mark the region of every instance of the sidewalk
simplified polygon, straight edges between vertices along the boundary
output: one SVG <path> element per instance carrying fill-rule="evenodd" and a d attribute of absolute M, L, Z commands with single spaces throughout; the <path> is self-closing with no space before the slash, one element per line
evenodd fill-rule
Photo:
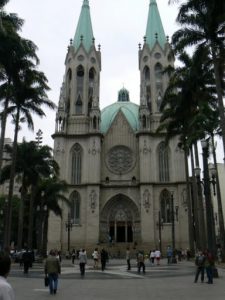
<path fill-rule="evenodd" d="M 126 299 L 133 300 L 189 300 L 223 300 L 225 296 L 225 285 L 224 287 L 225 271 L 223 268 L 219 268 L 219 278 L 214 280 L 214 285 L 198 283 L 193 283 L 194 279 L 195 269 L 193 262 L 183 261 L 180 263 L 168 266 L 164 259 L 159 267 L 150 267 L 150 264 L 146 266 L 146 275 L 141 274 L 140 276 L 136 273 L 135 261 L 133 261 L 133 269 L 129 274 L 126 270 L 126 265 L 125 260 L 112 259 L 107 267 L 106 272 L 96 271 L 92 270 L 92 259 L 88 263 L 88 268 L 87 273 L 83 279 L 79 276 L 78 261 L 76 260 L 75 268 L 72 266 L 70 261 L 62 261 L 63 268 L 68 274 L 64 276 L 63 273 L 59 281 L 59 287 L 58 294 L 53 298 L 58 299 L 106 300 L 122 300 Z M 44 286 L 44 280 L 42 276 L 38 278 L 32 277 L 16 277 L 10 276 L 9 279 L 16 293 L 16 300 L 33 300 L 48 299 L 52 297 Z M 41 268 L 41 265 L 36 267 Z"/>

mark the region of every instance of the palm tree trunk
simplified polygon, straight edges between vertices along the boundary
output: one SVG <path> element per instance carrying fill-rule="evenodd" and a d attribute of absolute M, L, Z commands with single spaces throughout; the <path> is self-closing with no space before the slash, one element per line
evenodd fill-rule
<path fill-rule="evenodd" d="M 43 240 L 42 249 L 42 253 L 43 257 L 46 257 L 47 253 L 47 246 L 48 238 L 47 240 L 48 232 L 48 222 L 49 212 L 47 211 L 48 212 L 43 212 L 44 214 L 44 224 L 43 233 L 43 237 L 42 242 Z"/>
<path fill-rule="evenodd" d="M 193 254 L 194 252 L 194 238 L 193 221 L 192 212 L 191 197 L 190 184 L 189 179 L 188 162 L 188 152 L 186 148 L 185 149 L 185 164 L 186 182 L 187 196 L 188 214 L 188 218 L 189 236 L 189 240 L 190 250 Z"/>
<path fill-rule="evenodd" d="M 217 51 L 215 47 L 212 46 L 212 53 L 214 69 L 215 77 L 216 88 L 218 100 L 219 111 L 220 121 L 220 125 L 222 132 L 223 147 L 224 153 L 223 158 L 225 163 L 225 118 L 224 111 L 223 96 L 223 92 L 222 88 L 221 79 L 219 72 L 219 69 L 218 60 L 216 56 Z"/>
<path fill-rule="evenodd" d="M 193 206 L 193 210 L 194 226 L 194 230 L 195 236 L 194 234 L 195 240 L 195 246 L 197 249 L 201 249 L 200 236 L 201 236 L 200 232 L 199 219 L 199 214 L 198 195 L 198 189 L 195 175 L 194 174 L 194 159 L 193 148 L 191 148 L 191 160 L 192 178 L 192 184 Z"/>
<path fill-rule="evenodd" d="M 205 217 L 204 211 L 203 198 L 202 189 L 201 185 L 197 185 L 198 195 L 197 200 L 198 198 L 198 215 L 200 234 L 200 248 L 198 248 L 202 250 L 206 249 L 206 236 Z M 198 166 L 199 168 L 199 156 L 197 144 L 196 142 L 194 145 L 195 162 L 197 168 Z M 196 181 L 196 177 L 195 180 L 196 184 L 197 183 Z"/>
<path fill-rule="evenodd" d="M 8 200 L 7 215 L 6 213 L 7 218 L 5 234 L 4 239 L 4 246 L 7 250 L 8 249 L 10 248 L 11 236 L 12 213 L 12 202 L 14 187 L 15 169 L 16 165 L 17 149 L 17 143 L 19 127 L 19 122 L 20 112 L 19 107 L 17 110 L 15 126 L 14 137 L 13 146 L 12 157 L 12 161 L 10 173 L 9 187 Z"/>
<path fill-rule="evenodd" d="M 21 196 L 19 210 L 18 230 L 17 248 L 19 250 L 21 250 L 23 245 L 22 246 L 23 240 L 23 233 L 24 215 L 24 203 L 26 195 L 26 190 L 24 186 L 24 179 L 23 177 L 21 191 Z"/>
<path fill-rule="evenodd" d="M 1 130 L 0 147 L 0 180 L 1 178 L 1 172 L 3 161 L 4 146 L 5 134 L 7 118 L 8 113 L 9 97 L 9 88 L 8 86 L 7 93 L 6 98 L 5 100 L 3 113 L 1 121 Z M 10 85 L 10 81 L 9 79 L 8 85 L 9 87 Z"/>
<path fill-rule="evenodd" d="M 30 201 L 29 210 L 29 221 L 28 225 L 29 223 L 28 232 L 28 248 L 31 249 L 33 248 L 33 229 L 34 225 L 33 227 L 34 219 L 33 215 L 34 213 L 34 200 L 35 188 L 32 184 L 31 191 Z"/>
<path fill-rule="evenodd" d="M 220 240 L 222 251 L 223 259 L 224 261 L 225 251 L 225 233 L 224 222 L 223 211 L 221 194 L 219 178 L 218 174 L 218 170 L 216 154 L 215 147 L 214 138 L 214 134 L 211 135 L 212 139 L 212 143 L 213 155 L 214 163 L 216 170 L 216 181 L 217 197 L 218 215 L 219 222 L 220 236 Z"/>

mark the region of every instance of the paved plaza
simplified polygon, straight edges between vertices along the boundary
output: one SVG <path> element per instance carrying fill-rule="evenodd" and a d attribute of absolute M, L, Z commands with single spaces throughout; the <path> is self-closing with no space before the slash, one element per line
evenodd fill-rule
<path fill-rule="evenodd" d="M 35 264 L 26 277 L 22 269 L 18 264 L 14 264 L 12 268 L 9 280 L 13 287 L 16 295 L 16 300 L 37 299 L 49 299 L 53 298 L 57 299 L 106 300 L 120 300 L 124 299 L 135 300 L 149 299 L 184 300 L 205 299 L 221 300 L 225 298 L 225 269 L 219 267 L 219 278 L 214 280 L 214 284 L 210 285 L 206 283 L 193 283 L 194 279 L 195 267 L 193 263 L 184 261 L 168 266 L 166 260 L 162 260 L 160 266 L 151 266 L 147 261 L 146 266 L 146 274 L 139 273 L 138 275 L 134 260 L 131 271 L 127 271 L 125 260 L 110 260 L 105 271 L 97 270 L 93 270 L 92 261 L 88 262 L 86 273 L 83 280 L 80 275 L 77 260 L 74 267 L 69 261 L 62 261 L 62 273 L 60 277 L 58 293 L 55 295 L 50 295 L 48 289 L 44 287 L 44 280 L 43 265 L 39 264 Z"/>

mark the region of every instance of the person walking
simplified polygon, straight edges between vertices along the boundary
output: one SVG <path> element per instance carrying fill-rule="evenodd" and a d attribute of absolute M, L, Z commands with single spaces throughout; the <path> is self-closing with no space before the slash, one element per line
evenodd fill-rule
<path fill-rule="evenodd" d="M 9 274 L 11 265 L 11 261 L 10 256 L 2 252 L 1 254 L 0 252 L 0 299 L 3 300 L 14 300 L 15 298 L 15 296 L 12 287 L 6 279 Z"/>
<path fill-rule="evenodd" d="M 143 251 L 139 251 L 137 255 L 137 260 L 138 272 L 139 274 L 142 268 L 143 273 L 145 273 L 145 266 L 144 259 L 144 255 Z"/>
<path fill-rule="evenodd" d="M 72 251 L 71 257 L 72 255 L 72 264 L 76 263 L 75 262 L 76 254 L 76 252 L 74 248 Z"/>
<path fill-rule="evenodd" d="M 131 248 L 127 247 L 126 252 L 126 256 L 127 266 L 127 270 L 131 270 L 131 266 L 130 261 L 131 257 L 130 256 L 130 249 Z"/>
<path fill-rule="evenodd" d="M 106 262 L 108 258 L 108 254 L 106 250 L 103 248 L 102 247 L 101 254 L 101 267 L 102 271 L 104 271 L 106 266 Z"/>
<path fill-rule="evenodd" d="M 157 249 L 155 252 L 155 258 L 158 266 L 159 265 L 160 265 L 161 254 L 160 250 Z"/>
<path fill-rule="evenodd" d="M 28 274 L 29 269 L 32 265 L 32 257 L 31 252 L 28 251 L 28 247 L 24 253 L 23 252 L 22 258 L 24 270 L 24 274 Z"/>
<path fill-rule="evenodd" d="M 211 252 L 207 250 L 205 256 L 206 257 L 205 260 L 205 264 L 206 272 L 208 280 L 207 283 L 209 284 L 213 284 L 213 272 L 214 264 L 214 260 L 213 256 Z"/>
<path fill-rule="evenodd" d="M 93 251 L 92 255 L 94 262 L 94 267 L 93 265 L 94 269 L 97 269 L 98 267 L 99 255 L 98 248 L 95 248 L 94 253 Z"/>
<path fill-rule="evenodd" d="M 199 275 L 200 273 L 201 275 L 201 280 L 202 284 L 204 281 L 204 277 L 205 263 L 205 256 L 201 250 L 197 255 L 195 260 L 195 264 L 197 268 L 196 271 L 194 283 L 197 283 Z"/>
<path fill-rule="evenodd" d="M 155 255 L 155 250 L 151 250 L 150 253 L 150 261 L 151 265 L 154 265 Z"/>
<path fill-rule="evenodd" d="M 167 264 L 171 264 L 172 263 L 173 251 L 171 247 L 169 245 L 167 248 Z"/>
<path fill-rule="evenodd" d="M 79 253 L 79 259 L 80 273 L 82 277 L 85 275 L 85 266 L 87 262 L 87 255 L 85 249 L 81 249 L 81 251 Z"/>
<path fill-rule="evenodd" d="M 50 294 L 55 294 L 57 293 L 58 283 L 58 276 L 61 272 L 61 267 L 59 259 L 56 256 L 56 252 L 53 250 L 51 250 L 48 257 L 45 262 L 45 275 L 48 276 L 49 280 L 49 286 Z"/>

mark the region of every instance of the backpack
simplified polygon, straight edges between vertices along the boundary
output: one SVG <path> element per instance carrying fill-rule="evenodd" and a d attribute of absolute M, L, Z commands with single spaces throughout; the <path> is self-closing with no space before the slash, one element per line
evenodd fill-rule
<path fill-rule="evenodd" d="M 197 265 L 199 266 L 203 266 L 204 262 L 204 258 L 205 259 L 203 255 L 200 255 L 197 260 Z"/>

